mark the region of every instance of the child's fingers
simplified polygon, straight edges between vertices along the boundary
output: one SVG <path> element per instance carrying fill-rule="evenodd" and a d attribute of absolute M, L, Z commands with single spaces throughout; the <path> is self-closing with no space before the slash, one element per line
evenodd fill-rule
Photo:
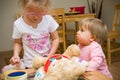
<path fill-rule="evenodd" d="M 17 62 L 16 65 L 16 67 L 20 67 L 20 62 Z"/>
<path fill-rule="evenodd" d="M 15 64 L 13 60 L 10 60 L 10 64 L 14 65 Z"/>
<path fill-rule="evenodd" d="M 18 57 L 13 57 L 10 59 L 10 63 L 14 65 L 15 64 L 20 62 L 20 58 Z"/>

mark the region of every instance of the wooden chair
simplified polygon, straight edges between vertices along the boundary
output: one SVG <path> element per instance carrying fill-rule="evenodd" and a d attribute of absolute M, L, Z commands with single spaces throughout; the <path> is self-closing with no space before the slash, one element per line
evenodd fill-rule
<path fill-rule="evenodd" d="M 114 15 L 112 27 L 112 31 L 108 31 L 107 42 L 107 58 L 108 64 L 110 67 L 111 63 L 111 54 L 116 52 L 120 51 L 120 41 L 117 39 L 120 39 L 120 28 L 119 30 L 120 26 L 120 4 L 116 4 L 118 5 L 115 5 L 114 10 Z M 117 43 L 118 43 L 118 44 L 117 45 Z"/>
<path fill-rule="evenodd" d="M 65 23 L 65 28 L 66 32 L 65 30 L 66 33 L 66 36 L 67 46 L 71 45 L 69 44 L 73 44 L 77 43 L 76 40 L 76 33 L 78 29 L 78 22 L 73 22 L 74 24 L 74 26 L 71 26 L 71 29 L 68 28 L 70 27 L 66 25 L 68 23 Z M 67 36 L 73 36 L 73 39 L 69 38 L 71 39 L 67 39 Z M 72 23 L 71 21 L 70 23 Z"/>
<path fill-rule="evenodd" d="M 53 15 L 53 17 L 57 22 L 59 24 L 59 28 L 57 29 L 60 39 L 60 43 L 63 43 L 63 49 L 65 52 L 66 48 L 66 44 L 65 31 L 65 27 L 64 16 L 65 12 L 64 14 L 64 8 L 54 8 L 56 9 L 52 9 L 49 13 L 52 17 Z"/>

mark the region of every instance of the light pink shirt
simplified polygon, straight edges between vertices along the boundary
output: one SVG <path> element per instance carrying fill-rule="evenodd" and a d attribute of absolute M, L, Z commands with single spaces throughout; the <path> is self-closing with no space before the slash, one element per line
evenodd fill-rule
<path fill-rule="evenodd" d="M 81 51 L 81 58 L 89 62 L 89 64 L 87 68 L 87 71 L 95 71 L 96 70 L 106 75 L 111 78 L 112 78 L 112 76 L 109 71 L 108 68 L 106 61 L 105 56 L 101 47 L 100 44 L 94 41 L 89 45 L 87 46 L 83 46 L 79 44 L 77 45 L 80 47 Z"/>

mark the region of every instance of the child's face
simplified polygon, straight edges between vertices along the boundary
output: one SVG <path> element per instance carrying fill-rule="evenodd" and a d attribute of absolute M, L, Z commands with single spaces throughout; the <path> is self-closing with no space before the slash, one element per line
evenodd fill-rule
<path fill-rule="evenodd" d="M 25 9 L 24 13 L 25 11 L 24 15 L 25 16 L 23 17 L 28 18 L 26 19 L 33 23 L 39 23 L 41 21 L 42 17 L 42 16 L 46 15 L 47 11 L 44 10 L 33 6 L 26 8 Z"/>
<path fill-rule="evenodd" d="M 81 28 L 77 31 L 77 35 L 76 35 L 78 43 L 80 43 L 82 45 L 89 45 L 93 40 L 92 36 L 89 30 L 87 30 L 89 29 L 84 27 L 86 26 L 84 26 L 80 27 Z"/>

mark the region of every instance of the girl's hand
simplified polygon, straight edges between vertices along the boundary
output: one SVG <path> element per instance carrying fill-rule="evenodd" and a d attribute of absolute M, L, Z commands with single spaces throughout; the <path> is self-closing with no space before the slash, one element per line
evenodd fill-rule
<path fill-rule="evenodd" d="M 10 62 L 12 65 L 20 63 L 20 57 L 18 56 L 13 56 L 10 60 Z"/>

